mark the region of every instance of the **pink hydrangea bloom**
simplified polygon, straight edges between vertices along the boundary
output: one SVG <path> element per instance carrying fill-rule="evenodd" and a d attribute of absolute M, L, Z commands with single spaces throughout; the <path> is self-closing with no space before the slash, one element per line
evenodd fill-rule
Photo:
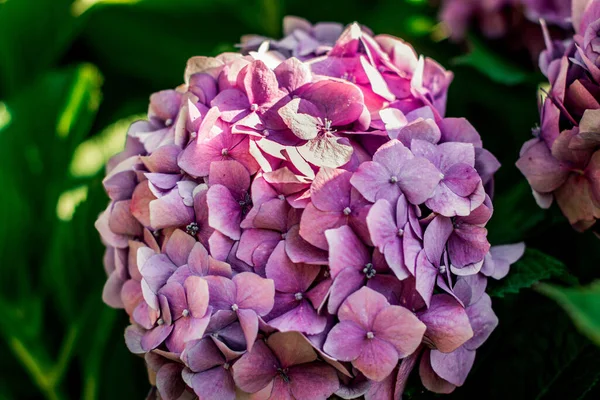
<path fill-rule="evenodd" d="M 390 36 L 376 36 L 360 25 L 310 24 L 298 19 L 286 19 L 286 39 L 261 44 L 265 38 L 244 38 L 243 53 L 225 53 L 214 58 L 196 57 L 189 60 L 181 87 L 151 95 L 148 119 L 131 125 L 125 150 L 110 161 L 104 183 L 111 202 L 95 224 L 106 246 L 105 266 L 108 277 L 102 297 L 109 306 L 125 309 L 131 320 L 124 337 L 131 352 L 145 355 L 150 370 L 156 372 L 155 389 L 163 399 L 212 398 L 325 399 L 333 395 L 387 400 L 400 396 L 407 373 L 420 362 L 424 386 L 441 393 L 463 384 L 477 349 L 496 325 L 485 290 L 486 277 L 501 278 L 522 253 L 522 246 L 489 247 L 485 226 L 492 212 L 489 188 L 499 163 L 484 147 L 477 131 L 465 119 L 445 118 L 446 94 L 453 75 L 434 61 L 418 56 L 409 44 Z"/>

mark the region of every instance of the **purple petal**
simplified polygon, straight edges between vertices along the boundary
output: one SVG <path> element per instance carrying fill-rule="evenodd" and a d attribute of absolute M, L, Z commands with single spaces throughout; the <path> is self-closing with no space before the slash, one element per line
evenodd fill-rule
<path fill-rule="evenodd" d="M 255 393 L 264 388 L 272 381 L 277 374 L 277 370 L 279 363 L 271 351 L 263 341 L 257 341 L 251 350 L 244 354 L 232 367 L 233 377 L 236 384 L 240 389 L 248 393 Z"/>
<path fill-rule="evenodd" d="M 224 368 L 219 366 L 203 372 L 194 374 L 191 380 L 191 384 L 194 391 L 200 398 L 210 398 L 226 400 L 236 400 L 236 395 L 235 384 L 230 372 Z"/>
<path fill-rule="evenodd" d="M 419 314 L 419 318 L 427 327 L 425 335 L 434 345 L 440 351 L 446 353 L 454 351 L 466 342 L 473 337 L 473 331 L 469 322 L 469 318 L 465 310 L 455 299 L 448 295 L 444 294 L 432 296 L 430 307 L 425 311 Z"/>
<path fill-rule="evenodd" d="M 324 352 L 341 361 L 352 361 L 358 358 L 362 352 L 367 340 L 365 330 L 355 323 L 351 321 L 342 321 L 331 329 L 323 346 Z"/>
<path fill-rule="evenodd" d="M 464 348 L 471 350 L 475 350 L 483 344 L 497 326 L 499 321 L 492 309 L 490 296 L 484 293 L 476 303 L 467 308 L 467 313 L 469 317 L 469 320 L 474 332 L 473 336 L 469 341 L 465 343 Z"/>
<path fill-rule="evenodd" d="M 287 368 L 293 366 L 312 362 L 317 359 L 317 355 L 309 342 L 305 338 L 304 336 L 297 332 L 290 332 L 286 333 L 275 333 L 271 335 L 267 341 L 267 344 L 279 361 L 282 368 Z"/>
<path fill-rule="evenodd" d="M 240 223 L 242 214 L 240 205 L 225 186 L 219 185 L 214 185 L 208 191 L 207 196 L 207 200 L 209 211 L 209 225 L 220 232 L 234 240 L 239 240 L 241 235 Z"/>
<path fill-rule="evenodd" d="M 282 332 L 296 331 L 311 335 L 321 333 L 325 328 L 327 320 L 325 316 L 319 315 L 317 312 L 307 300 L 300 300 L 293 309 L 269 321 L 269 325 L 277 329 Z"/>
<path fill-rule="evenodd" d="M 295 400 L 327 400 L 339 387 L 339 381 L 335 369 L 328 365 L 323 363 L 311 363 L 290 368 L 289 374 L 290 380 L 290 390 Z"/>
<path fill-rule="evenodd" d="M 332 314 L 336 314 L 340 306 L 346 299 L 350 295 L 355 292 L 365 284 L 366 278 L 362 271 L 352 268 L 344 268 L 333 281 L 329 291 L 328 308 L 328 312 Z"/>
<path fill-rule="evenodd" d="M 333 279 L 344 269 L 350 267 L 361 271 L 371 259 L 368 249 L 360 240 L 349 226 L 345 225 L 335 229 L 325 230 L 325 234 L 329 248 L 329 262 L 330 272 Z"/>
<path fill-rule="evenodd" d="M 475 351 L 468 350 L 463 346 L 451 353 L 445 353 L 435 350 L 431 350 L 431 367 L 441 378 L 457 386 L 462 386 L 466 380 L 467 376 L 473 365 L 475 357 Z"/>
<path fill-rule="evenodd" d="M 447 381 L 442 378 L 432 369 L 430 359 L 430 350 L 426 349 L 421 359 L 419 370 L 420 377 L 424 387 L 429 390 L 435 393 L 446 394 L 452 393 L 456 387 L 456 386 Z"/>

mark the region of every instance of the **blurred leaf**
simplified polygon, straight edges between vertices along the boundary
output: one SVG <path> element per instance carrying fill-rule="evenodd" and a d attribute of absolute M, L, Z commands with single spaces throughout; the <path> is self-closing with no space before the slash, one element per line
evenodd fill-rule
<path fill-rule="evenodd" d="M 578 329 L 598 345 L 600 346 L 600 281 L 597 281 L 588 286 L 582 287 L 563 287 L 547 284 L 540 284 L 536 286 L 536 290 L 555 300 L 570 316 Z"/>
<path fill-rule="evenodd" d="M 67 49 L 77 30 L 78 22 L 71 13 L 71 0 L 36 1 L 24 0 L 12 0 L 0 3 L 0 97 L 13 94 L 34 80 L 37 76 L 53 65 Z"/>
<path fill-rule="evenodd" d="M 528 288 L 541 280 L 553 278 L 562 278 L 573 283 L 573 278 L 569 276 L 565 265 L 554 258 L 536 249 L 527 248 L 524 255 L 518 262 L 511 266 L 511 270 L 507 277 L 498 282 L 490 282 L 488 293 L 492 296 L 503 297 L 507 294 L 514 293 L 518 293 L 521 289 Z"/>
<path fill-rule="evenodd" d="M 522 67 L 515 64 L 487 48 L 485 42 L 475 36 L 472 35 L 468 38 L 471 45 L 471 52 L 467 54 L 454 59 L 454 65 L 467 65 L 474 68 L 487 77 L 496 82 L 507 85 L 518 85 L 536 77 L 536 75 L 530 73 Z"/>
<path fill-rule="evenodd" d="M 517 183 L 508 189 L 497 193 L 493 200 L 494 209 L 494 213 L 491 220 L 487 226 L 489 233 L 489 240 L 493 243 L 508 243 L 524 239 L 528 232 L 543 221 L 546 214 L 545 210 L 541 209 L 536 203 L 531 192 L 531 188 L 525 179 L 520 179 Z"/>

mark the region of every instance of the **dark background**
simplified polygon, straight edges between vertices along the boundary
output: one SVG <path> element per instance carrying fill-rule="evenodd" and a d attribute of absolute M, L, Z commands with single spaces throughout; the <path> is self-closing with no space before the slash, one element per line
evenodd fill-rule
<path fill-rule="evenodd" d="M 108 202 L 101 186 L 104 161 L 121 148 L 128 123 L 144 115 L 151 92 L 180 85 L 187 58 L 194 55 L 212 55 L 232 49 L 242 34 L 253 33 L 280 37 L 282 16 L 290 14 L 316 21 L 361 22 L 377 33 L 391 33 L 413 43 L 418 52 L 434 58 L 456 73 L 450 90 L 447 115 L 467 117 L 482 135 L 485 144 L 504 164 L 497 176 L 495 215 L 488 227 L 491 244 L 502 244 L 525 240 L 531 249 L 505 284 L 492 286 L 493 303 L 501 324 L 478 354 L 474 368 L 465 385 L 447 399 L 600 399 L 600 351 L 576 331 L 563 310 L 528 286 L 540 279 L 551 279 L 556 283 L 585 284 L 600 276 L 600 242 L 591 234 L 574 233 L 555 208 L 545 212 L 536 207 L 527 184 L 514 166 L 520 147 L 538 121 L 536 88 L 545 79 L 535 71 L 527 55 L 507 53 L 501 44 L 489 44 L 473 36 L 471 45 L 454 45 L 436 35 L 435 9 L 424 0 L 144 0 L 134 1 L 0 0 L 0 399 L 142 399 L 149 389 L 143 360 L 127 352 L 122 335 L 128 319 L 122 310 L 111 310 L 100 301 L 105 275 L 102 265 L 103 247 L 92 224 Z M 424 392 L 415 375 L 406 397 L 415 399 L 437 397 Z"/>

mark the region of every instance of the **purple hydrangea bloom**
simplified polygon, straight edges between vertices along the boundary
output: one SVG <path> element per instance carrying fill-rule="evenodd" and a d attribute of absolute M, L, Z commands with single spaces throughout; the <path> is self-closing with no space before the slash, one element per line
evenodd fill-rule
<path fill-rule="evenodd" d="M 95 223 L 106 249 L 104 260 L 107 277 L 102 299 L 111 307 L 124 308 L 131 321 L 124 337 L 131 352 L 145 355 L 154 394 L 164 399 L 212 398 L 325 399 L 333 395 L 385 400 L 401 397 L 409 372 L 419 364 L 424 387 L 437 392 L 449 392 L 464 382 L 478 348 L 497 324 L 485 291 L 487 278 L 500 279 L 523 253 L 523 245 L 489 246 L 485 227 L 492 214 L 493 176 L 500 164 L 485 148 L 477 131 L 464 119 L 444 118 L 448 88 L 453 75 L 433 60 L 418 56 L 409 44 L 387 35 L 375 36 L 361 25 L 311 24 L 299 19 L 286 19 L 286 38 L 280 41 L 245 38 L 243 54 L 225 53 L 215 57 L 193 57 L 188 61 L 182 86 L 151 95 L 147 120 L 134 123 L 128 131 L 125 150 L 109 161 L 104 185 L 111 202 Z M 592 133 L 572 140 L 588 140 Z"/>

